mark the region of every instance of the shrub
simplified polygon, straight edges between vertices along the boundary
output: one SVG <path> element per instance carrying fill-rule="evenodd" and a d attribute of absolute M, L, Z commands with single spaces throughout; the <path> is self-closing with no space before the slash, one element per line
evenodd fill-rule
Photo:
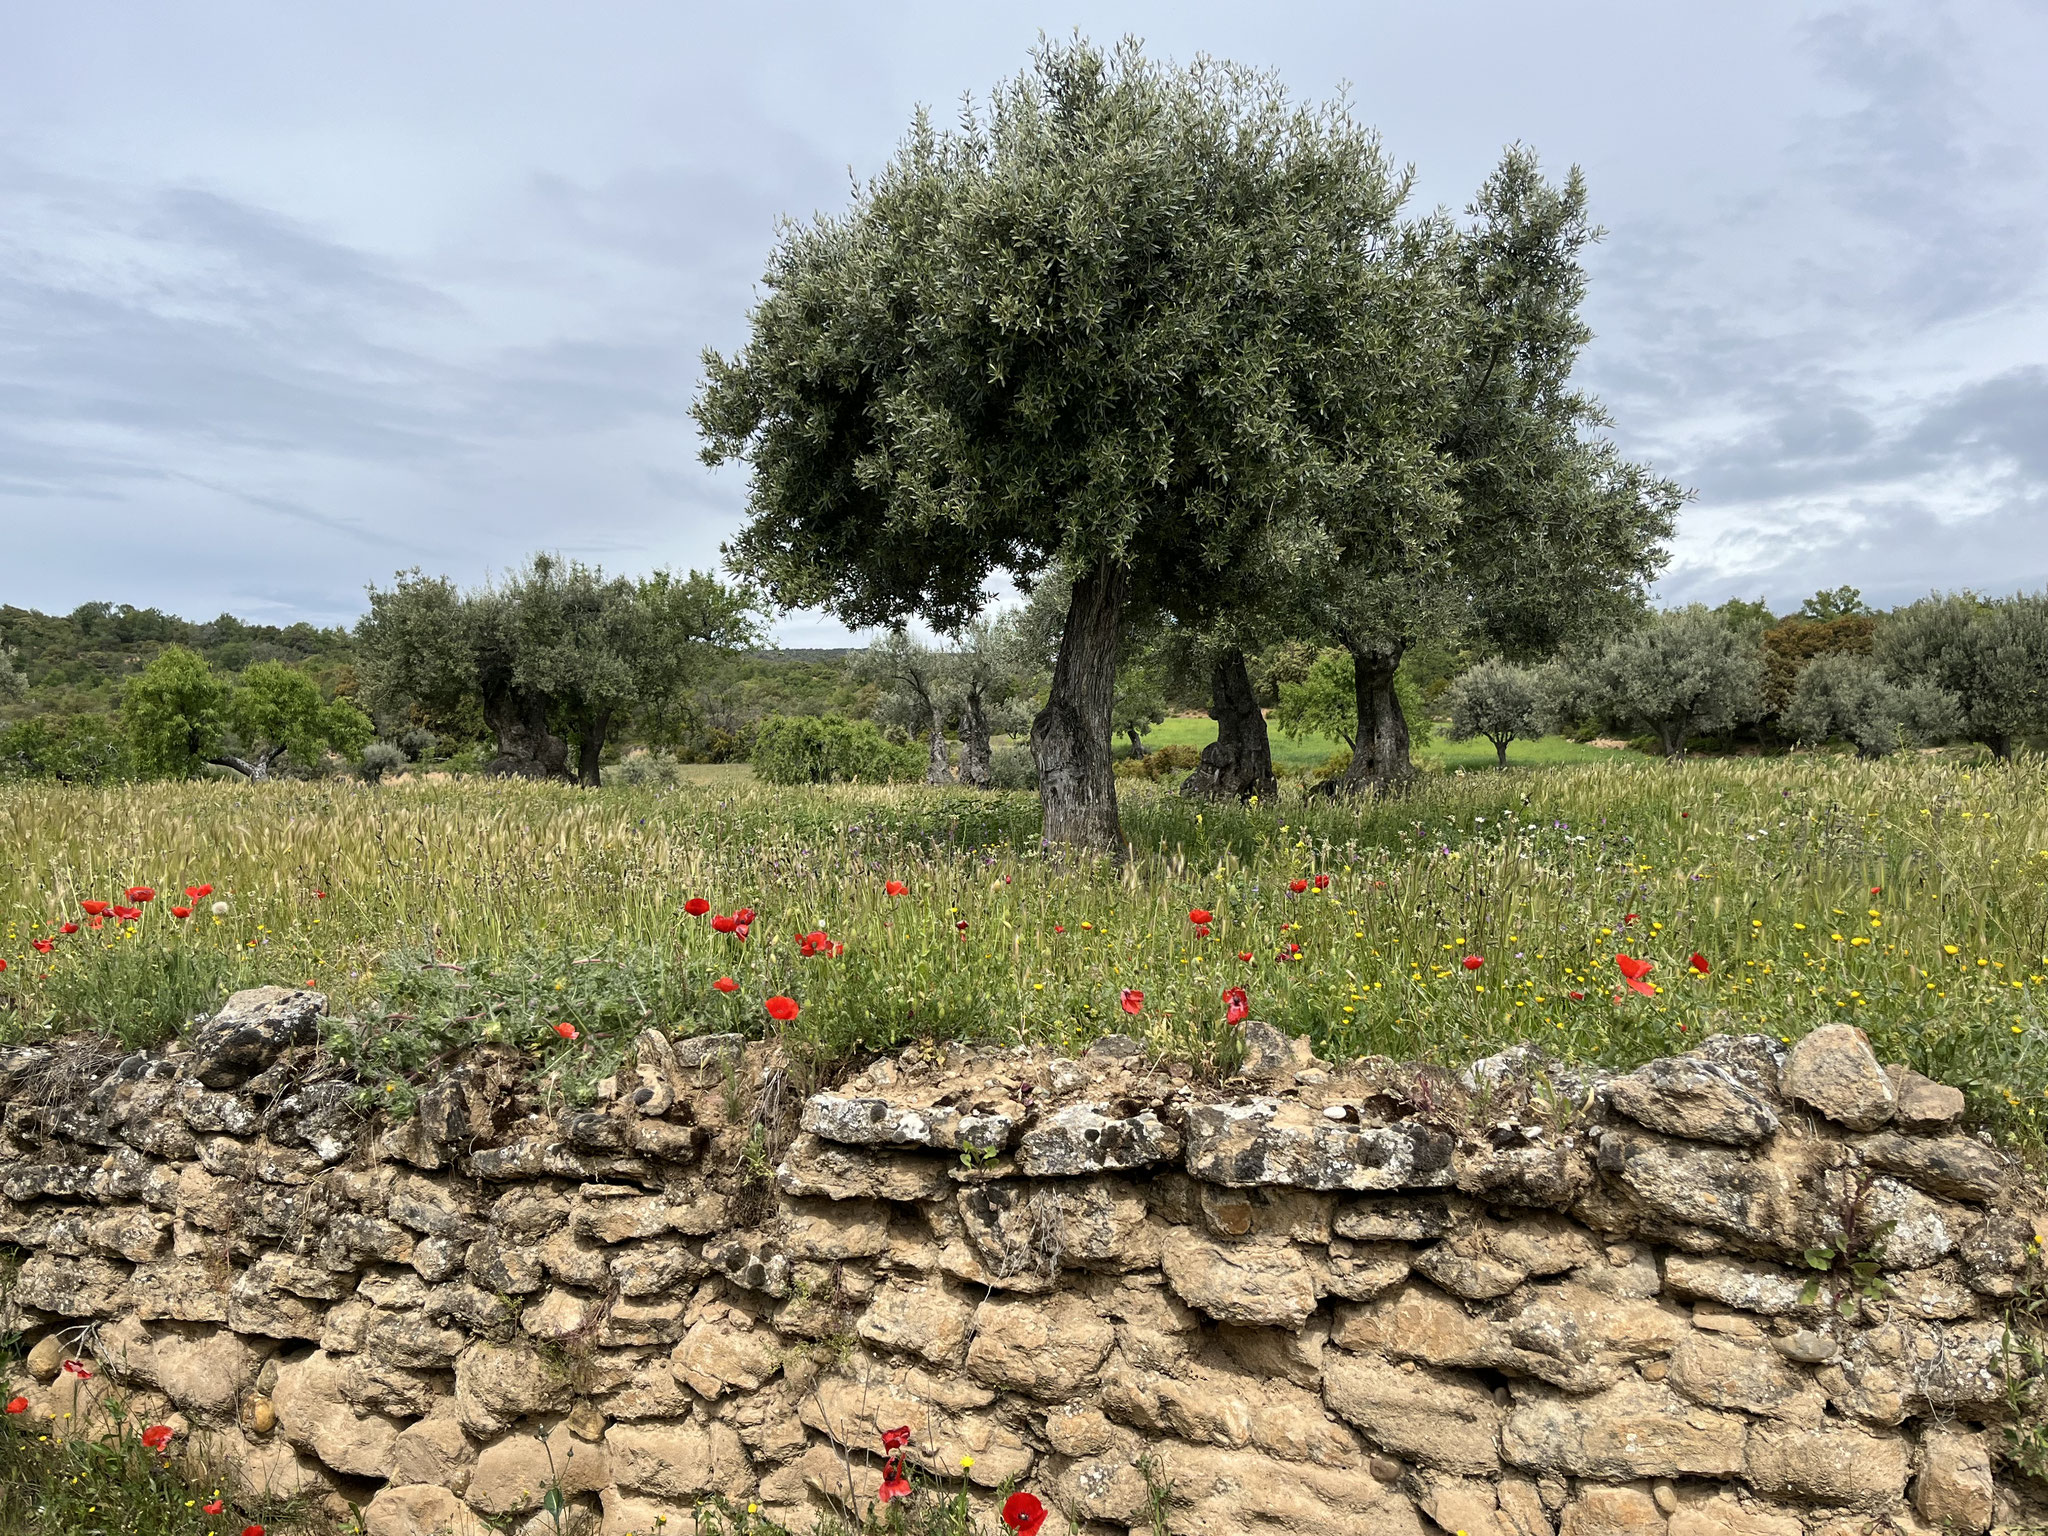
<path fill-rule="evenodd" d="M 365 781 L 373 784 L 381 782 L 386 774 L 402 771 L 408 764 L 407 755 L 401 747 L 389 742 L 377 741 L 365 746 L 360 761 L 360 774 Z"/>
<path fill-rule="evenodd" d="M 1200 764 L 1200 749 L 1184 744 L 1161 746 L 1142 757 L 1121 758 L 1116 761 L 1114 772 L 1117 777 L 1127 779 L 1142 778 L 1156 783 L 1170 774 L 1189 772 Z"/>
<path fill-rule="evenodd" d="M 1923 680 L 1903 689 L 1888 679 L 1881 664 L 1868 655 L 1835 654 L 1816 657 L 1799 674 L 1783 717 L 1787 728 L 1803 743 L 1816 744 L 1842 736 L 1854 743 L 1860 756 L 1876 759 L 1898 749 L 1958 734 L 1964 723 L 1956 697 Z"/>
<path fill-rule="evenodd" d="M 810 784 L 853 781 L 896 782 L 922 780 L 928 763 L 925 747 L 892 744 L 871 721 L 853 721 L 831 716 L 776 716 L 762 721 L 750 756 L 757 778 L 772 784 Z"/>
<path fill-rule="evenodd" d="M 433 755 L 439 743 L 436 733 L 423 727 L 414 726 L 408 728 L 396 737 L 396 743 L 409 761 L 418 762 Z"/>
<path fill-rule="evenodd" d="M 991 788 L 1001 790 L 1015 790 L 1036 791 L 1038 784 L 1038 774 L 1035 760 L 1027 747 L 1005 746 L 993 749 L 991 760 Z"/>
<path fill-rule="evenodd" d="M 671 787 L 679 780 L 679 767 L 673 756 L 653 752 L 645 748 L 635 748 L 627 753 L 618 764 L 604 771 L 604 781 L 626 787 Z"/>

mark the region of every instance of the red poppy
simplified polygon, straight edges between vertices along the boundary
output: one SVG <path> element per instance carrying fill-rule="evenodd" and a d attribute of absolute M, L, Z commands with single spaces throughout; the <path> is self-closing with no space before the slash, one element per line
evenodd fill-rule
<path fill-rule="evenodd" d="M 1629 913 L 1624 915 L 1622 920 L 1625 925 L 1631 925 L 1637 920 L 1638 914 L 1633 913 Z"/>
<path fill-rule="evenodd" d="M 1570 991 L 1567 996 L 1574 1001 L 1583 1001 L 1585 997 L 1584 993 L 1580 991 Z"/>
<path fill-rule="evenodd" d="M 89 915 L 97 917 L 107 912 L 112 904 L 103 900 L 82 900 L 79 904 L 82 910 Z"/>
<path fill-rule="evenodd" d="M 7 963 L 4 959 L 0 959 L 0 972 L 4 972 L 7 968 Z"/>
<path fill-rule="evenodd" d="M 153 1451 L 161 1451 L 173 1437 L 173 1430 L 167 1425 L 157 1424 L 142 1430 L 140 1438 L 143 1445 Z"/>
<path fill-rule="evenodd" d="M 1690 957 L 1689 964 L 1691 970 L 1700 975 L 1707 975 L 1710 970 L 1710 965 L 1706 958 L 1700 953 L 1695 953 Z"/>
<path fill-rule="evenodd" d="M 1055 925 L 1053 931 L 1058 934 L 1062 934 L 1066 931 L 1063 925 Z"/>
<path fill-rule="evenodd" d="M 1475 955 L 1466 955 L 1462 961 L 1463 967 L 1469 971 L 1478 971 L 1485 963 L 1482 957 Z"/>
<path fill-rule="evenodd" d="M 1655 995 L 1655 986 L 1643 979 L 1654 967 L 1653 963 L 1625 955 L 1617 955 L 1615 959 L 1628 987 L 1643 996 L 1651 997 Z"/>
<path fill-rule="evenodd" d="M 1869 894 L 1873 896 L 1877 896 L 1881 894 L 1882 886 L 1874 886 L 1869 888 Z"/>
<path fill-rule="evenodd" d="M 729 915 L 722 914 L 711 917 L 711 925 L 716 932 L 727 934 L 734 933 L 738 926 L 737 920 Z"/>
<path fill-rule="evenodd" d="M 1036 1496 L 1028 1492 L 1018 1491 L 1010 1495 L 1002 1507 L 1001 1518 L 1015 1536 L 1037 1536 L 1047 1516 L 1046 1508 Z"/>
<path fill-rule="evenodd" d="M 1124 989 L 1120 995 L 1120 1007 L 1128 1014 L 1135 1015 L 1141 1012 L 1144 1000 L 1144 992 L 1138 989 Z"/>
<path fill-rule="evenodd" d="M 1194 931 L 1197 938 L 1207 938 L 1211 936 L 1211 928 L 1209 924 L 1205 923 L 1196 926 Z"/>
<path fill-rule="evenodd" d="M 735 921 L 742 926 L 750 925 L 756 917 L 755 909 L 748 907 L 743 907 L 736 910 L 733 915 Z"/>
<path fill-rule="evenodd" d="M 39 953 L 48 954 L 52 952 L 55 946 L 53 941 L 45 938 L 39 938 L 31 941 L 32 948 Z"/>
<path fill-rule="evenodd" d="M 1319 890 L 1326 889 L 1330 882 L 1330 876 L 1325 873 L 1314 876 L 1313 884 L 1315 888 Z"/>
<path fill-rule="evenodd" d="M 1232 1025 L 1240 1024 L 1248 1015 L 1248 997 L 1245 987 L 1238 986 L 1226 989 L 1221 995 L 1226 1008 L 1226 1022 Z"/>
<path fill-rule="evenodd" d="M 258 1524 L 253 1524 L 244 1528 L 239 1536 L 266 1536 L 265 1526 Z"/>
<path fill-rule="evenodd" d="M 74 934 L 79 931 L 79 925 L 74 922 L 67 922 L 61 926 L 61 932 L 66 935 Z"/>
<path fill-rule="evenodd" d="M 912 1492 L 912 1485 L 902 1476 L 900 1459 L 891 1459 L 884 1465 L 883 1479 L 878 1488 L 877 1495 L 879 1502 L 885 1504 L 894 1498 L 909 1496 Z"/>
<path fill-rule="evenodd" d="M 578 1031 L 575 1025 L 569 1022 L 559 1022 L 552 1026 L 553 1032 L 566 1041 L 578 1038 Z"/>
<path fill-rule="evenodd" d="M 705 915 L 710 909 L 710 903 L 703 897 L 694 897 L 687 900 L 684 904 L 684 909 L 687 914 L 696 917 Z"/>
<path fill-rule="evenodd" d="M 796 1000 L 784 995 L 774 995 L 765 1000 L 764 1006 L 771 1017 L 782 1022 L 789 1022 L 794 1020 L 800 1012 L 800 1006 Z"/>
<path fill-rule="evenodd" d="M 908 1426 L 902 1426 L 897 1428 L 883 1431 L 881 1437 L 884 1450 L 892 1452 L 901 1450 L 909 1444 L 912 1432 Z"/>
<path fill-rule="evenodd" d="M 713 984 L 716 990 L 729 994 L 739 989 L 739 984 L 729 976 L 721 976 Z"/>
<path fill-rule="evenodd" d="M 102 915 L 95 915 L 90 918 L 89 926 L 91 930 L 97 931 L 103 928 L 105 923 L 105 917 Z"/>
<path fill-rule="evenodd" d="M 1206 909 L 1197 908 L 1189 910 L 1188 917 L 1189 921 L 1197 926 L 1206 925 L 1213 921 L 1213 913 Z"/>
<path fill-rule="evenodd" d="M 11 1415 L 25 1413 L 30 1405 L 25 1397 L 17 1396 L 8 1401 L 5 1405 L 5 1412 Z"/>
<path fill-rule="evenodd" d="M 748 938 L 750 925 L 744 922 L 737 922 L 733 930 L 733 935 L 737 940 L 744 941 Z"/>
<path fill-rule="evenodd" d="M 193 910 L 190 906 L 174 905 L 169 909 L 174 918 L 181 920 L 188 919 L 192 914 Z"/>
<path fill-rule="evenodd" d="M 132 886 L 124 889 L 124 895 L 132 902 L 146 903 L 154 900 L 156 895 L 155 888 L 146 886 Z"/>
<path fill-rule="evenodd" d="M 196 902 L 211 894 L 214 889 L 210 883 L 184 887 L 184 894 L 191 900 Z"/>
<path fill-rule="evenodd" d="M 323 900 L 328 899 L 328 893 L 323 890 L 315 890 L 312 894 L 313 898 L 317 900 Z"/>
<path fill-rule="evenodd" d="M 956 921 L 956 930 L 964 935 L 968 930 L 969 924 L 964 918 Z"/>
<path fill-rule="evenodd" d="M 223 1500 L 216 1499 L 202 1506 L 202 1512 L 209 1514 L 221 1514 L 225 1508 Z"/>
<path fill-rule="evenodd" d="M 1310 883 L 1304 878 L 1297 878 L 1290 883 L 1290 891 L 1299 894 L 1308 889 Z"/>
<path fill-rule="evenodd" d="M 137 907 L 116 905 L 111 910 L 112 915 L 122 921 L 138 921 L 143 914 L 142 908 Z"/>
<path fill-rule="evenodd" d="M 1238 956 L 1239 961 L 1249 963 L 1253 958 L 1252 952 L 1248 951 L 1239 951 Z"/>
<path fill-rule="evenodd" d="M 95 1373 L 81 1361 L 74 1359 L 66 1359 L 62 1364 L 62 1370 L 82 1380 L 90 1379 Z"/>
<path fill-rule="evenodd" d="M 898 880 L 888 880 L 885 885 L 885 893 L 892 897 L 902 896 L 908 894 L 909 888 L 906 883 Z"/>

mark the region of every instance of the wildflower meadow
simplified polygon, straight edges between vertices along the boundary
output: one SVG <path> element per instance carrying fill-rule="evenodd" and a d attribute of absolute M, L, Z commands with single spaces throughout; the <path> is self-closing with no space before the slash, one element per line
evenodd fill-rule
<path fill-rule="evenodd" d="M 1132 849 L 1120 865 L 1042 849 L 1033 797 L 899 786 L 772 789 L 737 778 L 641 791 L 484 782 L 11 786 L 0 792 L 0 837 L 14 853 L 0 876 L 0 1037 L 13 1042 L 96 1029 L 134 1046 L 173 1038 L 238 986 L 313 985 L 331 998 L 331 1042 L 401 1109 L 413 1081 L 472 1040 L 517 1044 L 573 1096 L 603 1077 L 640 1028 L 776 1035 L 815 1071 L 914 1039 L 965 1037 L 1080 1045 L 1115 1030 L 1208 1072 L 1228 1068 L 1237 1020 L 1249 1015 L 1310 1036 L 1326 1057 L 1377 1053 L 1450 1065 L 1528 1039 L 1563 1057 L 1624 1066 L 1718 1030 L 1766 1030 L 1788 1039 L 1831 1019 L 1855 1021 L 1884 1054 L 1971 1090 L 1971 1101 L 2029 1140 L 2048 1109 L 2048 764 L 1972 764 L 1916 754 L 1882 763 L 1804 756 L 1662 765 L 1629 759 L 1511 773 L 1432 774 L 1414 794 L 1355 805 L 1312 799 L 1218 808 L 1138 784 L 1124 796 Z"/>

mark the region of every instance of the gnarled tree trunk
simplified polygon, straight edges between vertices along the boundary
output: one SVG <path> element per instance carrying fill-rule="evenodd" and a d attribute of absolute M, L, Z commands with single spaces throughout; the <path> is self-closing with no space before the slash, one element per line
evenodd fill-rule
<path fill-rule="evenodd" d="M 1267 724 L 1256 698 L 1242 651 L 1234 649 L 1217 656 L 1212 669 L 1212 701 L 1209 712 L 1218 725 L 1217 740 L 1203 748 L 1198 766 L 1182 784 L 1182 795 L 1207 798 L 1277 798 Z"/>
<path fill-rule="evenodd" d="M 931 785 L 945 785 L 953 782 L 949 755 L 942 724 L 936 708 L 932 714 L 926 782 Z"/>
<path fill-rule="evenodd" d="M 1406 642 L 1357 643 L 1345 641 L 1354 663 L 1358 729 L 1351 765 L 1342 782 L 1345 793 L 1386 792 L 1404 788 L 1417 774 L 1410 753 L 1410 738 L 1394 683 Z"/>
<path fill-rule="evenodd" d="M 498 739 L 498 755 L 484 768 L 486 773 L 497 776 L 568 780 L 567 743 L 547 729 L 545 703 L 506 683 L 485 682 L 482 714 Z"/>
<path fill-rule="evenodd" d="M 576 780 L 579 787 L 599 787 L 601 783 L 601 755 L 609 724 L 608 715 L 587 724 L 578 734 L 578 762 Z"/>
<path fill-rule="evenodd" d="M 283 745 L 277 745 L 250 758 L 245 758 L 226 753 L 204 759 L 208 764 L 225 767 L 242 774 L 253 782 L 267 781 L 276 762 L 284 753 L 286 749 Z"/>
<path fill-rule="evenodd" d="M 958 771 L 960 782 L 975 788 L 988 789 L 992 781 L 992 751 L 989 726 L 982 696 L 978 691 L 968 691 L 963 700 L 960 725 L 961 757 Z"/>
<path fill-rule="evenodd" d="M 1122 850 L 1111 755 L 1111 724 L 1122 610 L 1128 587 L 1128 571 L 1106 562 L 1074 582 L 1047 703 L 1033 720 L 1030 742 L 1039 777 L 1044 840 L 1120 857 Z"/>

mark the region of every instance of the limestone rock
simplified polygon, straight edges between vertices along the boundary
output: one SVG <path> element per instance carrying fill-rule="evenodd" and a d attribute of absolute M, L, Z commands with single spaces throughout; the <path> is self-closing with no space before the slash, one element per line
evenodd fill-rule
<path fill-rule="evenodd" d="M 1680 1494 L 1679 1507 L 1672 1513 L 1666 1536 L 1805 1536 L 1805 1522 L 1789 1510 L 1765 1508 L 1741 1502 L 1731 1490 L 1703 1489 Z"/>
<path fill-rule="evenodd" d="M 241 1396 L 252 1389 L 269 1349 L 260 1341 L 247 1339 L 227 1330 L 172 1328 L 155 1337 L 150 1355 L 154 1381 L 171 1400 L 187 1412 L 224 1424 L 233 1421 Z"/>
<path fill-rule="evenodd" d="M 1375 1536 L 1425 1536 L 1427 1525 L 1399 1489 L 1379 1482 L 1364 1468 L 1330 1468 L 1212 1447 L 1167 1443 L 1160 1451 L 1160 1480 L 1172 1489 L 1169 1528 L 1178 1536 L 1306 1536 L 1310 1533 L 1371 1532 Z"/>
<path fill-rule="evenodd" d="M 1798 1216 L 1795 1181 L 1785 1166 L 1776 1160 L 1690 1143 L 1614 1131 L 1602 1139 L 1597 1164 L 1600 1173 L 1626 1191 L 1640 1207 L 1674 1226 L 1728 1234 L 1753 1243 L 1789 1248 L 1793 1244 Z"/>
<path fill-rule="evenodd" d="M 1886 1067 L 1887 1076 L 1892 1080 L 1897 1100 L 1895 1123 L 1900 1129 L 1910 1132 L 1927 1133 L 1946 1129 L 1962 1116 L 1966 1106 L 1965 1096 L 1960 1090 L 1934 1081 L 1911 1069 Z"/>
<path fill-rule="evenodd" d="M 1175 1160 L 1181 1152 L 1181 1135 L 1149 1108 L 1127 1115 L 1115 1115 L 1110 1106 L 1099 1104 L 1074 1104 L 1051 1111 L 1023 1134 L 1017 1149 L 1017 1165 L 1025 1176 L 1072 1176 L 1146 1168 Z"/>
<path fill-rule="evenodd" d="M 1015 1135 L 1020 1116 L 996 1107 L 963 1110 L 949 1105 L 899 1103 L 879 1097 L 854 1097 L 824 1092 L 807 1099 L 801 1117 L 801 1130 L 825 1140 L 845 1145 L 918 1148 L 955 1152 L 971 1147 L 979 1153 L 1007 1151 Z"/>
<path fill-rule="evenodd" d="M 233 993 L 208 1022 L 194 1031 L 186 1070 L 206 1089 L 236 1088 L 270 1067 L 288 1048 L 317 1043 L 319 1018 L 327 1012 L 326 996 L 313 990 L 267 986 Z"/>
<path fill-rule="evenodd" d="M 688 1502 L 715 1494 L 743 1501 L 755 1484 L 750 1463 L 736 1430 L 722 1423 L 701 1424 L 687 1420 L 673 1423 L 614 1424 L 607 1430 L 604 1443 L 612 1476 L 621 1490 Z"/>
<path fill-rule="evenodd" d="M 1856 1149 L 1866 1163 L 1896 1175 L 1930 1193 L 1952 1199 L 1982 1203 L 1995 1197 L 2004 1183 L 2008 1166 L 2006 1158 L 1973 1138 L 1964 1136 L 1928 1137 L 1881 1133 L 1857 1142 Z"/>
<path fill-rule="evenodd" d="M 1522 1388 L 1500 1434 L 1505 1460 L 1526 1470 L 1622 1481 L 1639 1478 L 1689 1476 L 1732 1477 L 1742 1469 L 1746 1424 L 1739 1416 L 1691 1405 L 1661 1384 L 1626 1378 L 1606 1391 L 1584 1397 L 1567 1397 L 1546 1388 Z"/>
<path fill-rule="evenodd" d="M 402 1484 L 395 1481 L 380 1490 L 362 1512 L 362 1536 L 488 1536 L 488 1528 L 449 1488 L 428 1484 Z"/>
<path fill-rule="evenodd" d="M 517 1420 L 539 1413 L 560 1400 L 568 1385 L 560 1370 L 529 1344 L 480 1341 L 467 1347 L 455 1362 L 455 1408 L 462 1425 L 481 1439 L 496 1436 Z"/>
<path fill-rule="evenodd" d="M 288 1442 L 316 1456 L 325 1466 L 345 1475 L 382 1478 L 387 1475 L 390 1458 L 400 1426 L 380 1413 L 360 1414 L 348 1405 L 343 1394 L 345 1375 L 342 1363 L 317 1350 L 312 1356 L 281 1368 L 271 1398 L 276 1412 L 278 1433 Z"/>
<path fill-rule="evenodd" d="M 1441 1238 L 1450 1232 L 1458 1219 L 1443 1194 L 1369 1196 L 1340 1203 L 1334 1217 L 1334 1232 L 1341 1237 L 1364 1241 L 1398 1241 L 1418 1243 Z"/>
<path fill-rule="evenodd" d="M 1761 1416 L 1808 1423 L 1817 1421 L 1825 1407 L 1825 1399 L 1809 1378 L 1787 1365 L 1767 1343 L 1694 1332 L 1681 1340 L 1672 1357 L 1668 1379 L 1672 1387 L 1693 1401 L 1714 1408 L 1737 1409 Z"/>
<path fill-rule="evenodd" d="M 1761 1492 L 1814 1502 L 1876 1510 L 1895 1504 L 1903 1494 L 1910 1468 L 1910 1446 L 1897 1434 L 1868 1431 L 1832 1417 L 1817 1425 L 1759 1424 L 1750 1433 L 1744 1472 L 1747 1481 Z"/>
<path fill-rule="evenodd" d="M 1780 1078 L 1784 1094 L 1852 1130 L 1873 1131 L 1892 1119 L 1897 1108 L 1897 1094 L 1861 1031 L 1848 1024 L 1831 1024 L 1815 1029 L 1792 1046 Z"/>
<path fill-rule="evenodd" d="M 13 1302 L 57 1315 L 76 1318 L 111 1317 L 127 1310 L 130 1302 L 129 1268 L 124 1264 L 99 1257 L 71 1257 L 45 1251 L 32 1253 L 17 1272 L 13 1287 Z"/>
<path fill-rule="evenodd" d="M 1678 1296 L 1705 1297 L 1729 1307 L 1770 1316 L 1784 1315 L 1801 1310 L 1805 1279 L 1793 1271 L 1768 1262 L 1707 1255 L 1673 1254 L 1666 1258 L 1664 1276 L 1667 1287 Z"/>
<path fill-rule="evenodd" d="M 966 1359 L 967 1375 L 988 1385 L 1054 1401 L 1071 1396 L 1092 1378 L 1109 1353 L 1116 1334 L 1089 1299 L 1068 1292 L 1047 1298 L 988 1298 L 976 1312 Z"/>
<path fill-rule="evenodd" d="M 863 1201 L 810 1201 L 784 1200 L 778 1213 L 774 1240 L 779 1250 L 792 1260 L 838 1261 L 876 1256 L 888 1250 L 888 1211 L 878 1203 Z"/>
<path fill-rule="evenodd" d="M 1989 1529 L 1994 1515 L 1994 1486 L 1991 1461 L 1983 1436 L 1948 1427 L 1930 1427 L 1922 1437 L 1918 1472 L 1913 1485 L 1913 1507 L 1923 1520 L 1940 1529 L 1966 1533 L 1983 1533 Z"/>
<path fill-rule="evenodd" d="M 1665 1536 L 1667 1529 L 1666 1518 L 1650 1492 L 1638 1487 L 1608 1487 L 1587 1484 L 1563 1512 L 1559 1536 Z"/>
<path fill-rule="evenodd" d="M 1696 1056 L 1657 1059 L 1609 1083 L 1609 1102 L 1616 1111 L 1653 1130 L 1680 1137 L 1744 1146 L 1764 1141 L 1776 1133 L 1780 1119 L 1765 1098 L 1745 1087 L 1729 1069 Z"/>
<path fill-rule="evenodd" d="M 908 1203 L 945 1198 L 950 1192 L 947 1163 L 937 1157 L 843 1146 L 805 1133 L 794 1140 L 777 1171 L 777 1187 L 788 1196 L 837 1200 L 882 1200 Z"/>
<path fill-rule="evenodd" d="M 1115 1269 L 1143 1268 L 1159 1262 L 1159 1238 L 1141 1194 L 1120 1180 L 1098 1179 L 1017 1184 L 1001 1182 L 971 1186 L 960 1193 L 957 1206 L 963 1233 L 988 1277 L 1008 1288 L 1042 1288 L 1064 1266 Z"/>
<path fill-rule="evenodd" d="M 471 1507 L 486 1515 L 499 1516 L 539 1509 L 551 1484 L 569 1496 L 597 1491 L 612 1482 L 606 1445 L 581 1442 L 564 1423 L 553 1429 L 545 1438 L 525 1433 L 506 1435 L 481 1450 L 471 1471 L 464 1498 Z"/>
<path fill-rule="evenodd" d="M 751 1392 L 761 1387 L 780 1367 L 778 1348 L 772 1333 L 754 1329 L 744 1314 L 728 1309 L 723 1316 L 703 1318 L 690 1327 L 674 1350 L 670 1365 L 678 1379 L 706 1398 L 717 1399 L 729 1391 Z"/>
<path fill-rule="evenodd" d="M 1413 1121 L 1375 1127 L 1334 1122 L 1295 1102 L 1255 1097 L 1235 1103 L 1197 1106 L 1188 1112 L 1186 1166 L 1195 1177 L 1234 1188 L 1269 1183 L 1310 1189 L 1372 1191 L 1439 1186 L 1452 1182 L 1453 1139 L 1445 1132 Z"/>
<path fill-rule="evenodd" d="M 1317 1292 L 1354 1301 L 1369 1300 L 1398 1286 L 1410 1275 L 1412 1250 L 1402 1243 L 1360 1242 L 1337 1237 L 1330 1241 L 1327 1264 L 1319 1267 L 1314 1264 L 1314 1254 L 1309 1255 L 1316 1270 Z"/>
<path fill-rule="evenodd" d="M 1230 1244 L 1211 1242 L 1182 1228 L 1174 1228 L 1167 1237 L 1160 1262 L 1175 1293 L 1190 1306 L 1219 1321 L 1235 1324 L 1297 1328 L 1315 1311 L 1317 1302 L 1313 1273 L 1301 1250 L 1290 1243 L 1262 1239 Z"/>
<path fill-rule="evenodd" d="M 1411 1364 L 1398 1365 L 1384 1358 L 1333 1353 L 1325 1363 L 1323 1392 L 1331 1409 L 1363 1431 L 1375 1443 L 1408 1460 L 1445 1471 L 1467 1475 L 1487 1475 L 1499 1470 L 1501 1415 L 1490 1390 L 1474 1376 Z"/>
<path fill-rule="evenodd" d="M 458 1495 L 464 1491 L 477 1457 L 477 1448 L 463 1428 L 451 1400 L 442 1399 L 443 1409 L 429 1414 L 401 1431 L 394 1443 L 389 1479 L 393 1486 L 427 1484 L 442 1487 Z"/>

